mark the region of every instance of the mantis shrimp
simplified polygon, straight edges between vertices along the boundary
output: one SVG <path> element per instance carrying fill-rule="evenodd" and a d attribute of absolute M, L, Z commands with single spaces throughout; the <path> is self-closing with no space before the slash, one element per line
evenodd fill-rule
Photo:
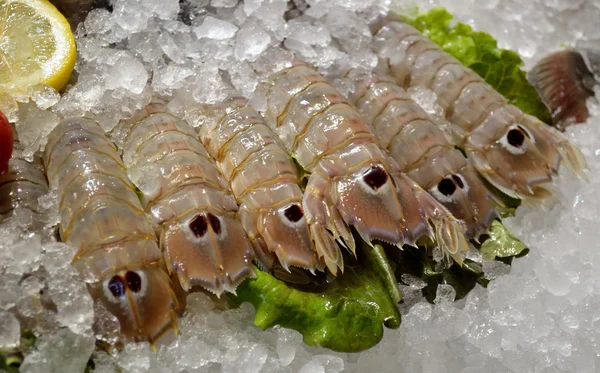
<path fill-rule="evenodd" d="M 420 106 L 411 100 L 410 96 L 389 77 L 374 74 L 358 69 L 348 71 L 346 78 L 351 82 L 352 92 L 349 99 L 363 115 L 366 121 L 372 128 L 381 146 L 388 151 L 404 173 L 422 187 L 447 208 L 457 218 L 465 222 L 468 236 L 475 237 L 486 230 L 497 215 L 489 192 L 463 154 L 448 142 L 444 133 L 431 119 Z"/>
<path fill-rule="evenodd" d="M 302 191 L 299 185 L 299 177 L 297 168 L 285 150 L 281 147 L 272 131 L 265 123 L 261 115 L 242 98 L 233 98 L 222 104 L 207 107 L 205 116 L 210 117 L 200 128 L 200 138 L 230 184 L 240 206 L 241 221 L 259 258 L 259 262 L 266 268 L 271 269 L 278 263 L 289 273 L 291 267 L 299 267 L 313 272 L 321 269 L 323 261 L 332 274 L 336 275 L 338 266 L 343 262 L 336 243 L 331 236 L 322 236 L 315 248 L 312 239 L 311 228 L 307 226 L 302 205 Z"/>
<path fill-rule="evenodd" d="M 468 249 L 458 221 L 441 205 L 414 182 L 401 172 L 396 164 L 380 147 L 374 135 L 361 116 L 319 73 L 303 64 L 297 64 L 272 75 L 265 84 L 267 102 L 266 121 L 278 136 L 287 150 L 309 175 L 303 202 L 307 222 L 316 233 L 317 239 L 330 233 L 353 253 L 355 245 L 348 226 L 353 226 L 366 242 L 377 240 L 400 246 L 414 243 L 420 237 L 433 234 L 441 248 L 458 262 L 462 260 L 461 251 Z"/>
<path fill-rule="evenodd" d="M 238 218 L 238 207 L 228 185 L 204 147 L 196 138 L 196 134 L 187 123 L 165 112 L 163 103 L 157 100 L 123 124 L 128 131 L 123 148 L 123 159 L 131 179 L 140 191 L 142 204 L 159 238 L 159 243 L 170 273 L 175 273 L 183 290 L 188 291 L 194 287 L 199 286 L 219 296 L 225 291 L 234 292 L 238 284 L 254 274 L 251 264 L 254 254 Z"/>
<path fill-rule="evenodd" d="M 159 340 L 177 334 L 177 314 L 179 303 L 164 265 L 154 232 L 145 216 L 134 188 L 127 175 L 114 145 L 109 142 L 101 128 L 97 123 L 85 118 L 74 118 L 62 120 L 49 136 L 43 159 L 50 185 L 59 192 L 60 237 L 62 241 L 78 249 L 72 263 L 86 281 L 92 297 L 118 318 L 122 333 L 126 340 L 147 341 L 153 345 Z"/>
<path fill-rule="evenodd" d="M 553 196 L 551 190 L 546 186 L 558 172 L 559 166 L 563 164 L 576 175 L 585 178 L 583 170 L 587 167 L 585 159 L 581 152 L 558 131 L 512 105 L 475 73 L 409 25 L 387 17 L 374 25 L 374 50 L 382 59 L 399 85 L 405 87 L 420 86 L 430 89 L 436 93 L 445 117 L 452 125 L 453 144 L 463 149 L 474 168 L 490 183 L 508 196 L 535 203 Z"/>

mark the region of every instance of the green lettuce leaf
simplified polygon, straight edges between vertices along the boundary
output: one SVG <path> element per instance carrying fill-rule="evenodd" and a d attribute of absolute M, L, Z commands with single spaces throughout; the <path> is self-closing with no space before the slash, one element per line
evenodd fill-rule
<path fill-rule="evenodd" d="M 512 51 L 498 48 L 496 40 L 487 33 L 474 31 L 469 25 L 458 23 L 451 27 L 453 16 L 446 10 L 442 8 L 436 8 L 412 18 L 404 17 L 405 21 L 420 31 L 465 65 L 477 72 L 489 84 L 506 97 L 511 103 L 527 113 L 535 116 L 547 123 L 552 123 L 551 115 L 533 86 L 527 81 L 525 72 L 521 69 L 523 62 L 517 53 Z"/>
<path fill-rule="evenodd" d="M 516 257 L 525 254 L 527 249 L 526 245 L 522 242 L 506 229 L 506 228 L 500 221 L 496 220 L 492 223 L 492 226 L 488 232 L 489 238 L 484 241 L 481 246 L 480 251 L 484 260 L 492 260 L 499 258 Z"/>
<path fill-rule="evenodd" d="M 377 344 L 383 336 L 383 326 L 396 329 L 400 326 L 401 317 L 397 305 L 402 298 L 398 285 L 383 249 L 379 246 L 371 247 L 357 239 L 357 262 L 346 266 L 344 274 L 328 285 L 304 287 L 295 286 L 279 280 L 267 273 L 257 270 L 257 278 L 242 283 L 237 291 L 237 301 L 252 303 L 256 310 L 255 325 L 263 329 L 278 325 L 299 331 L 308 345 L 318 345 L 338 352 L 358 352 L 369 348 Z"/>

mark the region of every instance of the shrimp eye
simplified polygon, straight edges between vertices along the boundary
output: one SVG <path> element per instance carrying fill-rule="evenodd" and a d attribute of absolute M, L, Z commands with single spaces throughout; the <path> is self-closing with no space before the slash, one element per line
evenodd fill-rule
<path fill-rule="evenodd" d="M 454 182 L 459 188 L 464 189 L 465 186 L 463 181 L 461 177 L 458 176 L 453 174 L 451 176 L 454 181 Z"/>
<path fill-rule="evenodd" d="M 108 284 L 108 288 L 111 293 L 115 298 L 119 298 L 125 295 L 125 285 L 122 278 L 120 276 L 116 275 L 111 278 L 111 279 Z"/>
<path fill-rule="evenodd" d="M 526 130 L 523 126 L 519 125 L 516 126 L 523 132 L 526 137 L 531 139 L 531 137 L 528 130 Z"/>
<path fill-rule="evenodd" d="M 378 166 L 374 166 L 363 175 L 363 179 L 368 186 L 375 190 L 376 190 L 383 186 L 386 182 L 388 178 L 388 174 L 382 167 Z"/>
<path fill-rule="evenodd" d="M 190 221 L 189 226 L 190 230 L 192 231 L 195 236 L 199 238 L 204 236 L 206 234 L 208 227 L 208 221 L 205 215 L 197 215 Z"/>
<path fill-rule="evenodd" d="M 128 288 L 135 293 L 136 293 L 140 291 L 142 287 L 142 280 L 139 274 L 134 271 L 127 271 L 125 275 L 125 279 L 127 283 Z"/>
<path fill-rule="evenodd" d="M 507 141 L 510 145 L 514 147 L 519 148 L 523 145 L 525 139 L 525 135 L 523 131 L 520 129 L 516 128 L 509 130 L 506 136 Z"/>
<path fill-rule="evenodd" d="M 456 191 L 456 186 L 455 184 L 452 180 L 444 178 L 439 183 L 437 187 L 439 192 L 445 196 L 449 197 L 450 196 Z"/>
<path fill-rule="evenodd" d="M 284 214 L 287 219 L 291 222 L 295 222 L 294 223 L 299 221 L 303 218 L 304 214 L 302 208 L 296 204 L 292 204 L 284 210 Z"/>
<path fill-rule="evenodd" d="M 208 219 L 212 228 L 214 232 L 218 235 L 221 233 L 221 223 L 218 217 L 210 213 L 208 213 Z"/>

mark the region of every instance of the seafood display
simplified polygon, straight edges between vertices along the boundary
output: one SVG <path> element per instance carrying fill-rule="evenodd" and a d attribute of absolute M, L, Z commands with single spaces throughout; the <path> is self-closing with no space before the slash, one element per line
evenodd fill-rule
<path fill-rule="evenodd" d="M 40 159 L 36 157 L 32 162 L 27 161 L 22 155 L 23 147 L 19 140 L 14 138 L 14 151 L 12 143 L 10 146 L 13 156 L 8 162 L 8 167 L 6 173 L 0 173 L 0 222 L 13 214 L 15 208 L 20 207 L 28 209 L 33 213 L 32 217 L 33 219 L 32 223 L 33 227 L 40 228 L 42 223 L 40 207 L 38 201 L 39 198 L 48 192 L 48 186 Z M 4 138 L 12 140 L 12 135 Z"/>
<path fill-rule="evenodd" d="M 353 226 L 366 242 L 377 240 L 400 246 L 404 244 L 414 244 L 419 237 L 431 235 L 433 230 L 437 243 L 458 262 L 462 261 L 462 251 L 468 248 L 457 220 L 443 207 L 414 182 L 399 171 L 398 167 L 379 146 L 375 137 L 358 112 L 316 71 L 303 64 L 298 64 L 272 75 L 267 84 L 267 106 L 266 119 L 288 151 L 305 171 L 310 173 L 304 196 L 304 208 L 308 224 L 330 232 L 353 253 L 354 243 L 348 226 Z"/>
<path fill-rule="evenodd" d="M 64 119 L 50 134 L 43 158 L 50 186 L 59 192 L 60 237 L 62 241 L 78 249 L 72 263 L 86 281 L 92 297 L 103 304 L 107 310 L 117 317 L 125 340 L 148 341 L 153 345 L 160 339 L 167 340 L 177 333 L 177 313 L 179 304 L 168 275 L 157 242 L 155 233 L 144 214 L 142 207 L 113 144 L 109 142 L 98 124 L 86 118 Z"/>
<path fill-rule="evenodd" d="M 302 191 L 299 185 L 299 171 L 287 153 L 277 142 L 276 137 L 260 115 L 241 98 L 233 98 L 222 104 L 208 107 L 205 115 L 210 118 L 200 128 L 200 139 L 229 183 L 240 206 L 240 218 L 262 267 L 269 270 L 279 265 L 289 272 L 291 267 L 298 267 L 313 272 L 322 268 L 321 260 L 333 274 L 337 274 L 337 268 L 343 268 L 343 260 L 336 243 L 330 235 L 316 233 L 307 226 L 302 205 Z"/>
<path fill-rule="evenodd" d="M 351 81 L 352 91 L 349 99 L 363 115 L 366 121 L 372 128 L 382 148 L 386 149 L 405 174 L 426 190 L 441 203 L 457 218 L 466 223 L 468 237 L 475 237 L 486 230 L 497 215 L 491 200 L 490 194 L 462 153 L 447 141 L 445 134 L 421 107 L 413 101 L 407 93 L 394 82 L 393 78 L 379 75 L 358 69 L 353 69 L 347 73 L 346 78 Z"/>
<path fill-rule="evenodd" d="M 0 371 L 134 371 L 367 371 L 378 360 L 390 371 L 438 367 L 465 372 L 477 366 L 517 366 L 492 360 L 499 356 L 524 360 L 527 367 L 566 366 L 564 348 L 581 335 L 563 316 L 573 314 L 575 297 L 583 314 L 600 286 L 581 286 L 579 278 L 594 279 L 589 247 L 593 247 L 595 176 L 586 186 L 574 179 L 552 184 L 562 165 L 584 179 L 585 154 L 594 154 L 594 125 L 575 126 L 564 134 L 548 125 L 551 116 L 535 89 L 545 98 L 558 128 L 596 114 L 585 106 L 595 91 L 598 56 L 591 50 L 571 49 L 546 58 L 526 77 L 519 54 L 502 48 L 511 32 L 498 41 L 477 29 L 480 20 L 469 16 L 473 27 L 452 20 L 452 14 L 439 8 L 398 20 L 393 14 L 406 6 L 378 1 L 361 3 L 288 1 L 98 0 L 9 0 L 4 6 L 8 38 L 2 49 L 19 64 L 5 64 L 5 84 L 20 88 L 0 96 L 0 108 L 14 124 L 0 116 L 0 233 L 0 331 Z M 485 329 L 519 351 L 503 350 L 478 334 Z M 576 356 L 594 356 L 585 337 Z M 371 349 L 383 340 L 386 345 L 371 355 L 345 355 Z M 549 215 L 537 208 L 561 201 Z M 12 72 L 29 70 L 31 82 Z M 531 54 L 551 48 L 527 45 Z M 44 39 L 46 48 L 27 44 Z M 507 308 L 518 316 L 506 322 Z M 565 136 L 582 146 L 580 152 Z"/>
<path fill-rule="evenodd" d="M 164 105 L 156 100 L 141 112 L 122 124 L 129 130 L 123 146 L 123 160 L 130 178 L 140 191 L 142 204 L 159 238 L 159 242 L 169 273 L 175 274 L 183 290 L 188 291 L 195 287 L 201 287 L 219 296 L 225 291 L 234 292 L 239 283 L 254 274 L 251 265 L 253 252 L 238 217 L 238 207 L 226 181 L 220 173 L 204 147 L 196 138 L 196 134 L 186 122 L 164 112 Z"/>
<path fill-rule="evenodd" d="M 409 25 L 393 19 L 386 18 L 374 26 L 374 50 L 382 58 L 399 85 L 403 87 L 421 86 L 430 89 L 436 94 L 446 119 L 451 123 L 453 144 L 463 149 L 474 168 L 490 183 L 508 196 L 535 203 L 551 197 L 552 192 L 545 184 L 549 183 L 562 164 L 577 176 L 585 178 L 583 171 L 587 166 L 585 159 L 579 150 L 557 131 L 534 117 L 523 113 L 520 109 L 512 105 L 475 73 Z"/>
<path fill-rule="evenodd" d="M 528 74 L 528 78 L 536 88 L 542 99 L 546 104 L 551 112 L 554 125 L 562 129 L 573 123 L 581 123 L 586 121 L 589 116 L 589 112 L 586 103 L 590 97 L 595 97 L 594 86 L 598 84 L 597 75 L 600 71 L 600 52 L 587 49 L 569 49 L 551 54 L 539 61 Z"/>

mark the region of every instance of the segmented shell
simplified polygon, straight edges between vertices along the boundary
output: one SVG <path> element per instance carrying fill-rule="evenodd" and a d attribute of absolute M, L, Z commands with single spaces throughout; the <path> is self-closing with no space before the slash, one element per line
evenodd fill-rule
<path fill-rule="evenodd" d="M 352 70 L 346 75 L 353 85 L 350 100 L 359 110 L 373 130 L 383 148 L 387 150 L 403 172 L 448 208 L 453 215 L 466 223 L 468 235 L 472 237 L 487 229 L 497 214 L 491 200 L 490 194 L 462 153 L 449 143 L 444 133 L 422 108 L 412 100 L 408 94 L 394 82 L 392 78 L 373 74 L 358 70 Z"/>
<path fill-rule="evenodd" d="M 308 223 L 320 225 L 341 238 L 352 250 L 353 244 L 347 226 L 352 225 L 366 241 L 380 240 L 398 245 L 414 243 L 416 239 L 431 232 L 429 223 L 435 220 L 439 222 L 444 221 L 445 226 L 433 223 L 439 244 L 460 259 L 458 252 L 467 247 L 454 217 L 413 181 L 399 172 L 398 167 L 379 146 L 375 137 L 358 112 L 318 73 L 305 65 L 295 65 L 272 76 L 267 95 L 267 121 L 277 134 L 286 148 L 304 169 L 311 174 L 305 191 L 304 202 Z"/>
<path fill-rule="evenodd" d="M 44 156 L 44 162 L 51 187 L 59 191 L 60 234 L 62 241 L 78 249 L 72 263 L 86 281 L 91 294 L 119 319 L 121 330 L 126 340 L 147 341 L 153 344 L 159 339 L 177 333 L 176 311 L 178 304 L 163 262 L 154 231 L 146 218 L 134 188 L 128 178 L 114 146 L 109 142 L 98 124 L 85 118 L 63 120 L 50 134 Z"/>
<path fill-rule="evenodd" d="M 207 108 L 206 112 L 210 119 L 200 127 L 200 138 L 210 154 L 216 161 L 219 168 L 232 187 L 232 191 L 240 205 L 240 218 L 260 261 L 265 268 L 271 269 L 278 263 L 289 271 L 290 266 L 300 267 L 312 272 L 321 268 L 317 251 L 320 257 L 339 254 L 334 239 L 329 239 L 324 247 L 320 246 L 314 248 L 302 206 L 302 192 L 300 188 L 298 170 L 285 150 L 279 145 L 273 132 L 264 122 L 262 116 L 246 103 L 244 99 L 237 98 L 218 106 Z"/>
<path fill-rule="evenodd" d="M 472 165 L 493 185 L 509 196 L 535 201 L 551 197 L 551 192 L 542 185 L 550 182 L 562 163 L 575 174 L 585 178 L 583 171 L 587 167 L 585 159 L 579 150 L 557 131 L 512 105 L 475 73 L 422 35 L 413 27 L 398 21 L 386 22 L 376 33 L 374 49 L 389 65 L 391 72 L 399 84 L 405 86 L 420 86 L 428 88 L 436 93 L 440 104 L 445 111 L 445 116 L 454 126 L 456 145 L 464 149 Z"/>
<path fill-rule="evenodd" d="M 238 284 L 254 273 L 251 266 L 253 251 L 238 219 L 238 207 L 225 180 L 189 125 L 176 117 L 161 111 L 161 106 L 155 103 L 145 110 L 148 115 L 132 126 L 125 140 L 123 158 L 132 181 L 140 189 L 142 204 L 157 233 L 169 272 L 176 274 L 183 289 L 187 291 L 196 286 L 202 287 L 220 296 L 225 291 L 234 292 Z"/>
<path fill-rule="evenodd" d="M 0 174 L 0 221 L 10 217 L 13 213 L 15 208 L 21 207 L 30 210 L 33 214 L 32 228 L 38 227 L 43 223 L 38 199 L 48 192 L 48 186 L 40 159 L 36 157 L 33 162 L 27 161 L 22 155 L 23 148 L 19 141 L 15 139 L 14 146 L 13 155 L 8 164 L 8 170 L 5 174 Z"/>

